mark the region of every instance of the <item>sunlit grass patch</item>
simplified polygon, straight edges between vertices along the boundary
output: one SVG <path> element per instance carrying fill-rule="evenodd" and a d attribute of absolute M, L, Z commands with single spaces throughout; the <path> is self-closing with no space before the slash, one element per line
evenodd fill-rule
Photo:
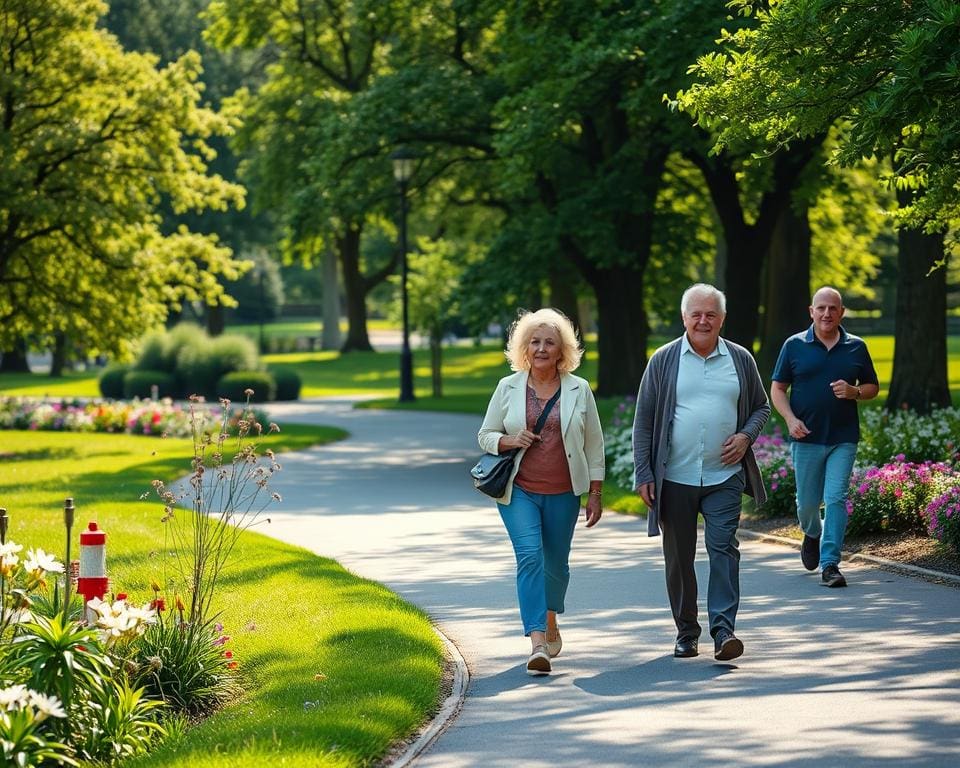
<path fill-rule="evenodd" d="M 395 741 L 410 734 L 436 706 L 444 651 L 426 616 L 380 585 L 358 578 L 330 560 L 248 530 L 240 536 L 232 560 L 222 574 L 215 604 L 239 666 L 243 691 L 241 698 L 187 731 L 182 742 L 166 744 L 130 765 L 197 766 L 252 768 L 274 763 L 286 766 L 356 766 L 373 764 Z M 64 555 L 63 498 L 73 496 L 77 507 L 76 530 L 94 519 L 107 534 L 107 564 L 113 590 L 127 592 L 135 603 L 151 599 L 150 581 L 164 582 L 172 574 L 162 522 L 163 506 L 155 496 L 140 500 L 154 478 L 170 481 L 189 473 L 192 444 L 187 440 L 122 435 L 5 431 L 0 455 L 6 471 L 0 477 L 0 504 L 11 514 L 8 538 Z M 290 425 L 260 441 L 261 448 L 299 449 L 342 436 L 341 430 Z"/>

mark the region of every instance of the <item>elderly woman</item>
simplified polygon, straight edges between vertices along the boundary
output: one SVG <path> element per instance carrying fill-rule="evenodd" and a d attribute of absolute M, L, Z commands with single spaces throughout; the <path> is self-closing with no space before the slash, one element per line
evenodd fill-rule
<path fill-rule="evenodd" d="M 529 675 L 546 675 L 551 671 L 551 659 L 560 653 L 562 643 L 556 616 L 564 611 L 564 599 L 569 580 L 568 557 L 580 507 L 580 495 L 587 494 L 586 527 L 593 527 L 601 518 L 601 490 L 605 470 L 603 438 L 595 401 L 588 381 L 572 374 L 579 364 L 583 353 L 570 320 L 552 308 L 522 314 L 512 327 L 505 355 L 515 373 L 500 380 L 490 401 L 478 437 L 482 450 L 495 455 L 519 447 L 505 495 L 497 500 L 499 511 L 512 543 L 517 561 L 517 590 L 524 633 L 531 638 L 532 650 L 526 668 Z M 548 414 L 538 434 L 534 428 L 548 406 Z"/>

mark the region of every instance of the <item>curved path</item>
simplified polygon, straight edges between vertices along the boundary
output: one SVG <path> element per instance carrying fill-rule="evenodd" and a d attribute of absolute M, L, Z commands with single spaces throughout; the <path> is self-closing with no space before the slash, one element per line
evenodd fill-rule
<path fill-rule="evenodd" d="M 648 539 L 644 521 L 607 512 L 597 529 L 576 531 L 566 616 L 560 617 L 565 646 L 550 678 L 528 678 L 522 669 L 529 642 L 520 635 L 514 588 L 512 552 L 493 503 L 473 490 L 466 474 L 477 452 L 475 437 L 480 417 L 396 411 L 352 410 L 347 401 L 312 401 L 271 407 L 273 419 L 342 426 L 353 434 L 347 441 L 282 457 L 283 471 L 274 485 L 285 501 L 271 512 L 271 535 L 336 559 L 355 572 L 384 583 L 427 611 L 462 651 L 473 676 L 461 715 L 415 765 L 445 768 L 507 766 L 811 766 L 954 766 L 960 756 L 960 591 L 853 563 L 844 566 L 851 586 L 844 590 L 821 589 L 816 575 L 803 571 L 796 550 L 756 541 L 742 541 L 742 602 L 737 629 L 747 653 L 734 664 L 717 664 L 709 653 L 686 661 L 672 658 L 673 628 L 664 587 L 659 539 Z"/>

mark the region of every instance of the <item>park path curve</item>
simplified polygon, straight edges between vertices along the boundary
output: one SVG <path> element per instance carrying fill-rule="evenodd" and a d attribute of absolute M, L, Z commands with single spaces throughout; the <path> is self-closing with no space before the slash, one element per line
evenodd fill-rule
<path fill-rule="evenodd" d="M 960 590 L 856 564 L 844 566 L 851 585 L 846 590 L 826 590 L 800 566 L 797 550 L 752 540 L 742 542 L 742 600 L 737 629 L 747 651 L 736 663 L 718 664 L 709 653 L 682 661 L 671 656 L 674 633 L 663 582 L 660 541 L 647 537 L 644 521 L 608 512 L 595 530 L 577 529 L 566 615 L 560 618 L 565 647 L 550 678 L 529 678 L 522 668 L 529 645 L 519 630 L 511 549 L 493 502 L 471 489 L 467 473 L 478 451 L 475 437 L 481 416 L 354 409 L 348 400 L 314 400 L 269 407 L 273 420 L 340 426 L 352 434 L 346 441 L 282 456 L 283 470 L 273 484 L 284 502 L 271 510 L 270 535 L 336 559 L 357 574 L 382 582 L 428 612 L 466 658 L 472 678 L 460 716 L 414 764 L 420 768 L 627 766 L 954 766 L 960 764 Z M 705 587 L 704 552 L 700 548 L 697 570 Z"/>

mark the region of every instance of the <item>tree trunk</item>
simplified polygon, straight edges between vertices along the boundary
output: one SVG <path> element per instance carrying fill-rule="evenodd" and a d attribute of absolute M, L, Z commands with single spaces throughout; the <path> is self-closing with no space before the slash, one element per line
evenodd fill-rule
<path fill-rule="evenodd" d="M 331 249 L 325 248 L 323 256 L 323 300 L 323 316 L 321 348 L 325 350 L 339 349 L 341 344 L 341 333 L 339 325 L 340 313 L 340 293 L 336 255 Z"/>
<path fill-rule="evenodd" d="M 633 395 L 637 393 L 647 360 L 646 353 L 649 335 L 649 328 L 646 310 L 642 301 L 636 298 L 643 295 L 643 268 L 629 267 L 614 267 L 599 271 L 592 282 L 597 300 L 598 351 L 597 395 L 602 397 Z"/>
<path fill-rule="evenodd" d="M 565 260 L 558 258 L 549 272 L 548 282 L 550 306 L 560 311 L 568 317 L 582 337 L 583 333 L 579 313 L 577 298 L 577 286 L 579 282 L 579 277 L 574 267 Z"/>
<path fill-rule="evenodd" d="M 54 334 L 54 345 L 51 351 L 51 361 L 50 378 L 58 378 L 62 376 L 67 362 L 67 338 L 65 332 L 59 331 Z"/>
<path fill-rule="evenodd" d="M 802 172 L 822 144 L 824 136 L 817 136 L 795 143 L 790 150 L 781 150 L 773 157 L 771 188 L 762 195 L 755 221 L 748 224 L 740 199 L 740 191 L 732 158 L 725 155 L 711 157 L 691 151 L 687 156 L 703 173 L 722 228 L 726 261 L 724 282 L 727 299 L 727 315 L 724 332 L 726 337 L 752 351 L 759 329 L 761 290 L 761 276 L 776 225 L 784 211 L 790 206 L 793 191 Z"/>
<path fill-rule="evenodd" d="M 18 339 L 11 348 L 3 351 L 0 361 L 0 373 L 31 373 L 27 357 L 27 347 L 25 339 Z"/>
<path fill-rule="evenodd" d="M 759 371 L 765 382 L 769 383 L 779 352 L 785 339 L 803 328 L 809 304 L 811 230 L 806 205 L 799 212 L 790 205 L 783 210 L 774 228 L 766 270 L 766 285 L 762 334 L 758 360 Z"/>
<path fill-rule="evenodd" d="M 206 306 L 206 320 L 207 332 L 212 338 L 223 334 L 226 325 L 225 308 L 220 303 Z"/>
<path fill-rule="evenodd" d="M 367 329 L 366 292 L 366 282 L 360 270 L 360 251 L 361 231 L 358 226 L 349 226 L 342 237 L 337 238 L 337 243 L 344 284 L 348 325 L 347 336 L 341 348 L 341 352 L 358 351 L 372 351 Z"/>
<path fill-rule="evenodd" d="M 898 273 L 895 321 L 895 342 L 893 372 L 885 408 L 891 410 L 906 407 L 925 414 L 935 407 L 949 407 L 951 402 L 947 373 L 946 318 L 946 269 L 942 266 L 930 272 L 933 265 L 944 257 L 944 238 L 942 234 L 928 234 L 919 230 L 901 229 L 898 234 Z M 901 205 L 908 204 L 910 192 L 897 192 Z"/>
<path fill-rule="evenodd" d="M 439 330 L 430 333 L 429 339 L 431 366 L 432 395 L 437 398 L 442 398 L 442 334 Z"/>

